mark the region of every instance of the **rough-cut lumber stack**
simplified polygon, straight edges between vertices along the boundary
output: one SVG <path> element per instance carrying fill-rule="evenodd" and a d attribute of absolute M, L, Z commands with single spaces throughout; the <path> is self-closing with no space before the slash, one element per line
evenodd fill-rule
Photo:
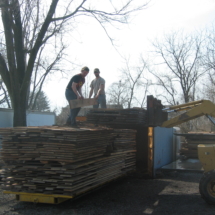
<path fill-rule="evenodd" d="M 136 150 L 136 146 L 135 135 L 134 131 L 129 129 L 115 129 L 113 132 L 115 137 L 117 137 L 114 140 L 114 149 L 118 151 L 134 150 Z"/>
<path fill-rule="evenodd" d="M 176 135 L 185 137 L 185 139 L 182 143 L 182 147 L 180 151 L 180 154 L 185 156 L 188 158 L 198 158 L 198 145 L 201 144 L 215 144 L 215 134 L 207 133 L 190 133 L 186 134 L 178 134 Z"/>
<path fill-rule="evenodd" d="M 127 130 L 126 133 L 122 130 L 115 131 L 112 129 L 102 128 L 92 129 L 86 128 L 79 129 L 59 127 L 22 127 L 20 128 L 10 128 L 0 129 L 0 134 L 3 137 L 1 155 L 2 159 L 5 163 L 5 167 L 3 189 L 12 191 L 40 193 L 69 195 L 74 196 L 82 193 L 118 177 L 123 175 L 129 171 L 135 169 L 135 130 Z M 114 145 L 118 149 L 108 154 L 106 150 L 110 145 Z"/>
<path fill-rule="evenodd" d="M 135 140 L 136 136 L 136 132 L 133 131 L 135 130 L 126 129 L 118 129 L 114 130 L 114 135 L 115 137 L 113 145 L 114 150 L 114 154 L 120 154 L 120 153 L 125 155 L 125 166 L 124 170 L 126 171 L 135 169 L 136 159 L 136 142 Z"/>
<path fill-rule="evenodd" d="M 3 145 L 3 149 L 2 156 L 4 160 L 10 161 L 11 159 L 16 160 L 40 160 L 44 161 L 49 160 L 61 162 L 76 162 L 80 160 L 96 157 L 103 155 L 107 145 L 109 144 L 110 138 L 109 138 L 112 131 L 111 129 L 78 129 L 51 127 L 52 128 L 36 127 L 29 128 L 18 128 L 0 129 L 0 134 L 3 135 L 3 141 L 8 143 Z"/>
<path fill-rule="evenodd" d="M 91 109 L 87 115 L 87 122 L 95 124 L 105 125 L 114 126 L 119 125 L 117 126 L 130 125 L 132 124 L 133 126 L 138 125 L 145 125 L 146 123 L 146 110 L 138 108 L 136 109 Z"/>

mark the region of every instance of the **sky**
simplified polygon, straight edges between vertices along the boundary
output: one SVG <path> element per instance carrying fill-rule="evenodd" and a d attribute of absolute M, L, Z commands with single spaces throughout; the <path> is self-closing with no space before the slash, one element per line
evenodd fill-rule
<path fill-rule="evenodd" d="M 130 57 L 133 64 L 138 64 L 140 54 L 148 56 L 152 50 L 151 42 L 165 34 L 173 31 L 182 30 L 186 32 L 200 31 L 214 24 L 215 18 L 215 0 L 151 0 L 150 4 L 143 10 L 134 16 L 129 23 L 120 27 L 120 29 L 108 28 L 108 32 L 114 39 L 115 46 L 113 46 L 103 30 L 97 23 L 91 20 L 88 20 L 80 24 L 76 30 L 64 38 L 70 45 L 67 51 L 68 56 L 70 61 L 74 62 L 77 66 L 74 68 L 69 63 L 64 65 L 68 71 L 66 75 L 56 74 L 49 78 L 43 88 L 43 89 L 50 101 L 51 107 L 52 109 L 57 108 L 59 109 L 67 105 L 67 102 L 64 95 L 66 86 L 72 76 L 80 72 L 80 70 L 83 66 L 87 66 L 91 69 L 87 79 L 90 81 L 94 78 L 93 72 L 94 68 L 99 68 L 101 72 L 101 76 L 106 80 L 106 90 L 114 82 L 118 82 L 120 79 L 120 69 L 124 67 L 124 61 L 122 57 Z"/>

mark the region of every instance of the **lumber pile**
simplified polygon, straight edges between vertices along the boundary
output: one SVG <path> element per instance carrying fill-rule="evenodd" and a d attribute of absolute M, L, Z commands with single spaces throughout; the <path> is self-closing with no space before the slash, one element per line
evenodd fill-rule
<path fill-rule="evenodd" d="M 134 130 L 128 129 L 115 129 L 114 132 L 114 136 L 115 136 L 113 144 L 114 152 L 113 154 L 120 154 L 120 153 L 125 155 L 125 168 L 122 170 L 125 171 L 129 171 L 135 169 L 136 159 L 136 142 L 135 140 L 136 138 Z"/>
<path fill-rule="evenodd" d="M 144 109 L 138 108 L 136 108 L 131 109 L 92 109 L 88 112 L 87 117 L 87 122 L 90 123 L 102 125 L 107 125 L 112 126 L 116 125 L 120 126 L 127 125 L 134 125 L 132 126 L 139 125 L 145 125 L 146 123 L 146 110 Z"/>
<path fill-rule="evenodd" d="M 201 144 L 215 144 L 215 134 L 209 133 L 189 133 L 187 134 L 176 134 L 176 135 L 185 137 L 183 142 L 182 143 L 182 147 L 180 151 L 180 155 L 186 156 L 188 158 L 198 158 L 198 145 Z"/>
<path fill-rule="evenodd" d="M 54 128 L 32 127 L 30 128 L 18 128 L 0 129 L 0 134 L 3 135 L 3 142 L 8 144 L 3 144 L 3 150 L 2 154 L 4 161 L 13 159 L 14 160 L 40 160 L 44 161 L 49 160 L 61 162 L 75 162 L 90 158 L 97 157 L 103 155 L 107 145 L 109 144 L 110 139 L 109 137 L 112 131 L 109 129 L 88 129 Z"/>
<path fill-rule="evenodd" d="M 19 127 L 17 128 L 6 128 L 0 129 L 0 134 L 3 138 L 2 144 L 1 157 L 5 164 L 5 169 L 3 173 L 3 189 L 18 192 L 25 192 L 68 195 L 75 196 L 99 186 L 109 181 L 117 178 L 132 170 L 135 170 L 135 135 L 136 131 L 127 129 L 126 133 L 122 130 L 116 130 L 105 128 L 99 128 L 95 129 L 85 128 L 80 129 L 60 127 Z M 107 154 L 107 148 L 113 145 L 117 147 Z"/>

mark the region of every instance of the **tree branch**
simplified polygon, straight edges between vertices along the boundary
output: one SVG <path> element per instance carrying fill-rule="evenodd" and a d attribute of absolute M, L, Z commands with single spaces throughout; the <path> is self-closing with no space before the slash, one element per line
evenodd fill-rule
<path fill-rule="evenodd" d="M 61 17 L 56 18 L 52 18 L 51 22 L 52 20 L 52 22 L 55 21 L 63 20 L 73 17 L 79 10 L 87 0 L 83 0 L 80 5 L 76 8 L 74 12 L 73 12 L 68 15 Z"/>
<path fill-rule="evenodd" d="M 27 86 L 29 85 L 33 69 L 35 60 L 39 49 L 43 43 L 43 39 L 52 20 L 53 15 L 57 6 L 59 0 L 52 0 L 52 2 L 49 9 L 48 13 L 42 26 L 37 38 L 34 46 L 31 52 L 26 71 L 25 77 L 22 84 L 21 89 L 22 93 L 25 93 L 26 89 Z"/>

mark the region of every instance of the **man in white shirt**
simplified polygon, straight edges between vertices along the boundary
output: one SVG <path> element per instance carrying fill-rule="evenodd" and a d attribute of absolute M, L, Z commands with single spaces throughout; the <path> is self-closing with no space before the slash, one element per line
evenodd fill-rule
<path fill-rule="evenodd" d="M 98 68 L 96 68 L 95 67 L 94 72 L 96 78 L 93 80 L 92 81 L 90 85 L 91 88 L 89 96 L 90 99 L 92 95 L 94 92 L 94 98 L 96 98 L 98 102 L 98 104 L 93 106 L 93 108 L 98 108 L 100 104 L 101 108 L 106 108 L 106 103 L 105 86 L 105 81 L 104 79 L 100 77 L 100 72 Z"/>

